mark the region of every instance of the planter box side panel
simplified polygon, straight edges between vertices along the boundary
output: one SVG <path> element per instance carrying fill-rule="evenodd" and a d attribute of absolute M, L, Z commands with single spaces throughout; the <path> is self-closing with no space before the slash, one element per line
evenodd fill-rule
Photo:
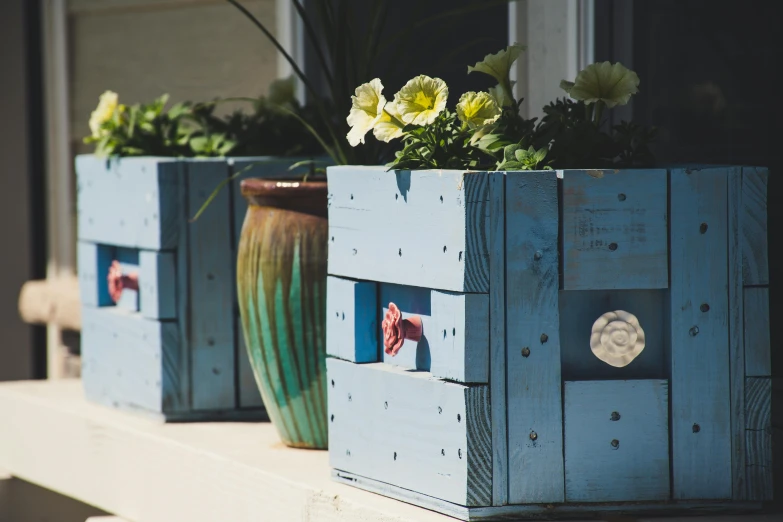
<path fill-rule="evenodd" d="M 674 499 L 732 499 L 731 414 L 729 352 L 728 261 L 727 168 L 697 170 L 671 169 L 671 303 L 671 418 L 673 493 Z"/>
<path fill-rule="evenodd" d="M 235 259 L 231 233 L 232 213 L 230 192 L 223 189 L 213 200 L 198 220 L 187 224 L 187 250 L 179 253 L 186 256 L 188 264 L 187 281 L 188 288 L 189 328 L 188 348 L 190 353 L 192 400 L 192 410 L 205 410 L 234 409 L 237 405 L 237 381 L 235 373 L 237 354 L 235 327 L 237 310 L 235 295 Z M 194 216 L 216 187 L 228 177 L 228 166 L 225 160 L 187 161 L 187 216 Z"/>
<path fill-rule="evenodd" d="M 655 289 L 668 287 L 667 204 L 668 183 L 666 170 L 654 169 L 634 170 L 625 169 L 616 171 L 565 171 L 562 183 L 563 290 Z"/>
<path fill-rule="evenodd" d="M 145 319 L 139 315 L 112 308 L 99 308 L 83 307 L 82 349 L 83 353 L 83 381 L 87 398 L 106 405 L 123 409 L 157 413 L 177 409 L 186 400 L 178 394 L 180 377 L 188 369 L 178 366 L 180 347 L 177 324 L 173 322 L 163 322 Z"/>
<path fill-rule="evenodd" d="M 379 341 L 380 321 L 378 310 L 377 284 L 373 282 L 349 280 L 328 275 L 327 282 L 327 290 L 326 345 L 327 355 L 352 362 L 359 363 L 378 362 L 380 347 Z"/>
<path fill-rule="evenodd" d="M 742 172 L 742 259 L 744 285 L 769 285 L 767 213 L 767 197 L 768 169 L 759 167 L 743 167 Z"/>
<path fill-rule="evenodd" d="M 508 172 L 506 183 L 506 233 L 505 237 L 506 253 L 505 285 L 506 297 L 506 369 L 507 383 L 509 504 L 554 503 L 564 502 L 564 480 L 561 352 L 560 347 L 558 222 L 559 218 L 558 184 L 555 172 Z"/>
<path fill-rule="evenodd" d="M 382 167 L 328 167 L 330 240 L 329 245 L 329 273 L 333 275 L 451 291 L 487 293 L 489 285 L 488 222 L 488 173 L 455 171 L 387 171 Z"/>
<path fill-rule="evenodd" d="M 667 500 L 670 496 L 669 472 L 668 403 L 668 382 L 664 380 L 614 380 L 598 381 L 565 382 L 564 412 L 566 495 L 566 502 L 614 502 Z"/>
<path fill-rule="evenodd" d="M 423 372 L 412 372 L 379 363 L 361 365 L 335 359 L 328 359 L 330 463 L 333 468 L 354 473 L 465 506 L 490 505 L 492 489 L 491 445 L 488 386 L 467 386 L 440 381 Z"/>
<path fill-rule="evenodd" d="M 77 206 L 78 210 L 78 231 L 79 239 L 103 244 L 152 250 L 168 250 L 176 248 L 182 216 L 178 198 L 181 180 L 181 163 L 163 158 L 124 158 L 108 160 L 87 156 L 79 156 L 76 163 L 78 186 Z"/>

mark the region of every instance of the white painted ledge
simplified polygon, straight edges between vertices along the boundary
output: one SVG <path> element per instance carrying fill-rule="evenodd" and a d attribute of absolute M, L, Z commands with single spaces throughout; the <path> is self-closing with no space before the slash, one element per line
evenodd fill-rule
<path fill-rule="evenodd" d="M 0 518 L 2 522 L 3 485 L 12 475 L 96 507 L 117 517 L 88 518 L 92 522 L 216 522 L 300 521 L 305 522 L 448 522 L 456 519 L 331 481 L 327 452 L 289 449 L 281 444 L 273 427 L 267 423 L 215 423 L 163 424 L 85 402 L 79 380 L 0 383 Z M 731 517 L 641 518 L 637 522 L 781 522 L 781 514 Z"/>
<path fill-rule="evenodd" d="M 162 424 L 87 403 L 78 380 L 0 383 L 0 467 L 10 474 L 89 504 L 133 522 L 298 521 L 394 522 L 398 521 L 429 522 L 454 520 L 448 517 L 331 481 L 327 452 L 289 449 L 281 444 L 274 429 L 269 423 L 232 423 Z"/>

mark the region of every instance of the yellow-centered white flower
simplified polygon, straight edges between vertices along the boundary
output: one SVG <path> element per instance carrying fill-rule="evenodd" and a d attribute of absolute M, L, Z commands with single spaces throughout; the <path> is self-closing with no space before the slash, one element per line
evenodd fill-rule
<path fill-rule="evenodd" d="M 379 140 L 387 143 L 396 138 L 399 138 L 403 136 L 404 123 L 401 119 L 400 115 L 394 102 L 388 102 L 384 108 L 380 118 L 375 124 L 373 130 L 375 138 Z"/>
<path fill-rule="evenodd" d="M 366 133 L 373 129 L 376 124 L 383 115 L 383 109 L 386 104 L 386 99 L 382 94 L 383 86 L 379 78 L 375 78 L 369 82 L 361 85 L 355 89 L 355 95 L 351 97 L 352 101 L 352 107 L 346 121 L 352 128 L 346 136 L 351 146 L 356 146 L 360 143 L 364 143 Z"/>
<path fill-rule="evenodd" d="M 574 82 L 562 80 L 559 86 L 574 99 L 583 101 L 587 104 L 602 102 L 609 108 L 627 104 L 633 94 L 637 93 L 640 81 L 638 75 L 618 62 L 613 64 L 607 61 L 590 65 L 578 73 Z"/>
<path fill-rule="evenodd" d="M 457 116 L 462 122 L 467 124 L 469 128 L 473 129 L 494 123 L 498 119 L 501 114 L 501 110 L 493 96 L 486 92 L 472 92 L 463 93 L 456 107 Z"/>
<path fill-rule="evenodd" d="M 98 105 L 92 113 L 89 121 L 89 125 L 91 132 L 93 138 L 100 138 L 104 133 L 101 128 L 103 124 L 111 119 L 118 106 L 118 94 L 112 91 L 107 90 L 100 96 Z"/>
<path fill-rule="evenodd" d="M 423 126 L 432 124 L 441 112 L 445 109 L 448 96 L 448 88 L 445 82 L 438 78 L 434 78 L 424 75 L 420 75 L 407 82 L 395 96 L 394 101 L 401 120 L 405 123 Z"/>

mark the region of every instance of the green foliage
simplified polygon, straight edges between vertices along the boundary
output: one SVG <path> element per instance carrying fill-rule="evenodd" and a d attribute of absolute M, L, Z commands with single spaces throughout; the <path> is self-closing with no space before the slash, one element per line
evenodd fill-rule
<path fill-rule="evenodd" d="M 654 164 L 654 158 L 649 149 L 656 136 L 656 128 L 649 129 L 633 123 L 624 122 L 607 131 L 602 130 L 602 125 L 595 123 L 591 112 L 584 102 L 563 98 L 551 103 L 544 108 L 545 116 L 536 127 L 533 139 L 535 143 L 549 143 L 553 167 L 558 169 L 575 168 L 598 168 L 647 167 Z"/>
<path fill-rule="evenodd" d="M 107 120 L 100 122 L 100 131 L 84 139 L 84 143 L 96 143 L 95 154 L 99 156 L 139 156 L 143 155 L 162 156 L 173 156 L 188 155 L 189 148 L 186 141 L 180 133 L 180 123 L 184 114 L 190 110 L 189 105 L 183 103 L 175 105 L 166 112 L 165 108 L 169 95 L 164 95 L 149 103 L 129 106 L 119 105 L 110 114 Z"/>
<path fill-rule="evenodd" d="M 311 107 L 301 107 L 295 99 L 274 99 L 275 83 L 269 97 L 215 100 L 206 103 L 181 102 L 166 110 L 168 95 L 164 95 L 150 103 L 127 106 L 119 104 L 114 108 L 106 107 L 103 116 L 109 119 L 92 123 L 98 127 L 84 142 L 95 144 L 95 154 L 99 156 L 146 156 L 193 157 L 322 155 L 324 149 L 315 137 L 301 124 L 301 120 L 317 120 Z M 252 112 L 237 110 L 226 117 L 213 114 L 219 105 L 231 101 L 251 102 Z"/>
<path fill-rule="evenodd" d="M 459 121 L 455 113 L 445 110 L 440 113 L 432 124 L 423 126 L 413 125 L 406 125 L 403 129 L 405 136 L 403 140 L 403 150 L 396 152 L 396 159 L 386 166 L 396 169 L 467 169 L 480 170 L 482 163 L 487 164 L 486 158 L 478 148 L 467 145 L 473 133 L 464 128 Z"/>
<path fill-rule="evenodd" d="M 498 162 L 496 170 L 501 171 L 532 170 L 551 170 L 550 165 L 539 167 L 546 157 L 549 151 L 547 147 L 542 147 L 537 150 L 532 146 L 525 150 L 520 144 L 512 144 L 503 148 L 503 160 Z"/>

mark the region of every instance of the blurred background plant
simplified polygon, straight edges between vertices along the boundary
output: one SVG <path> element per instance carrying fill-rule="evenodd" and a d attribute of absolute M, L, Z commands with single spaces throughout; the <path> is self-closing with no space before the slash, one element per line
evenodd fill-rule
<path fill-rule="evenodd" d="M 269 89 L 269 95 L 256 98 L 236 98 L 216 99 L 209 102 L 180 102 L 166 109 L 168 98 L 165 94 L 149 103 L 140 103 L 128 106 L 120 104 L 118 94 L 107 90 L 100 98 L 98 106 L 92 114 L 90 121 L 91 135 L 83 139 L 85 143 L 95 144 L 95 154 L 99 156 L 160 156 L 183 157 L 256 156 L 302 156 L 323 154 L 324 150 L 316 137 L 302 122 L 312 121 L 313 131 L 323 133 L 323 129 L 311 106 L 301 106 L 294 95 L 295 79 L 291 78 L 273 81 Z M 221 117 L 215 114 L 216 108 L 224 102 L 247 102 L 252 108 L 251 112 L 239 109 Z"/>

